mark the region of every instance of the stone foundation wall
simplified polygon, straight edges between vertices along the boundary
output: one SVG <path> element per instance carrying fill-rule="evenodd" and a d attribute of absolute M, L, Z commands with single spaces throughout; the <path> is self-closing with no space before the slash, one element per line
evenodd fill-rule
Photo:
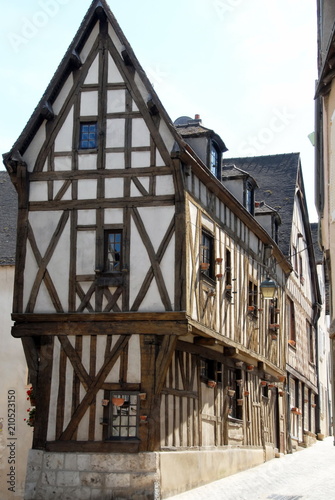
<path fill-rule="evenodd" d="M 176 494 L 219 479 L 260 464 L 267 458 L 272 458 L 273 454 L 270 449 L 265 455 L 262 447 L 237 447 L 227 446 L 226 448 L 191 451 L 171 451 L 133 454 L 107 453 L 53 453 L 30 449 L 24 500 L 156 500 L 165 499 Z"/>
<path fill-rule="evenodd" d="M 253 448 L 229 447 L 218 450 L 164 452 L 160 453 L 161 493 L 161 499 L 169 498 L 168 497 L 225 477 L 260 464 L 265 462 L 264 452 L 263 448 Z"/>
<path fill-rule="evenodd" d="M 39 450 L 30 450 L 29 455 L 24 500 L 109 500 L 113 499 L 122 500 L 133 498 L 137 500 L 159 500 L 160 494 L 159 453 L 121 454 L 71 453 L 52 453 Z"/>

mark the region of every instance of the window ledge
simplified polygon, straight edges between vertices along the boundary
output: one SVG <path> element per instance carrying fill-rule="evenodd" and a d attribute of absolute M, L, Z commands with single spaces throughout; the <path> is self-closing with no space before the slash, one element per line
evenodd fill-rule
<path fill-rule="evenodd" d="M 82 149 L 78 149 L 77 152 L 79 154 L 96 154 L 98 152 L 98 148 L 90 148 L 84 149 L 86 148 L 80 148 Z"/>
<path fill-rule="evenodd" d="M 117 272 L 119 273 L 101 274 L 96 277 L 97 286 L 118 286 L 123 284 L 123 277 L 122 273 Z"/>

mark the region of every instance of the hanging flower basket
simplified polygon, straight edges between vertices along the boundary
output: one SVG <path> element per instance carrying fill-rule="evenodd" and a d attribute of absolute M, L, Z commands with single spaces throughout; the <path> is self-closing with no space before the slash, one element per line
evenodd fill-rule
<path fill-rule="evenodd" d="M 30 387 L 27 391 L 27 400 L 31 401 L 30 402 L 30 405 L 35 407 L 36 405 L 36 397 L 34 392 L 33 387 Z"/>
<path fill-rule="evenodd" d="M 28 414 L 28 418 L 26 419 L 24 419 L 29 427 L 34 427 L 35 421 L 36 412 L 36 408 L 35 407 L 27 410 Z"/>

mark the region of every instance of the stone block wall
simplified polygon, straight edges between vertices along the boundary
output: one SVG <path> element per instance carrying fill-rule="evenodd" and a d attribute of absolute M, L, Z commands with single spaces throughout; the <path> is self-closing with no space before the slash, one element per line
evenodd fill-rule
<path fill-rule="evenodd" d="M 30 450 L 28 463 L 25 493 L 25 500 L 125 500 L 131 498 L 138 500 L 158 500 L 160 495 L 159 455 L 155 453 L 123 454 L 72 453 L 52 453 L 39 450 Z"/>

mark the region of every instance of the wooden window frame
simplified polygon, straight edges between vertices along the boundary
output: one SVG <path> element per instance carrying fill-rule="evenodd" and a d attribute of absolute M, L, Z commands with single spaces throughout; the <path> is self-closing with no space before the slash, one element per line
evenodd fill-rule
<path fill-rule="evenodd" d="M 294 303 L 292 299 L 288 297 L 287 301 L 288 307 L 288 340 L 290 340 L 294 342 L 296 342 L 296 333 L 295 314 L 295 310 Z"/>
<path fill-rule="evenodd" d="M 231 300 L 232 298 L 232 281 L 231 260 L 231 250 L 228 248 L 226 248 L 225 253 L 225 295 L 227 299 Z"/>
<path fill-rule="evenodd" d="M 121 273 L 123 264 L 123 253 L 124 255 L 123 246 L 123 230 L 118 228 L 112 228 L 108 229 L 104 229 L 104 233 L 104 274 L 110 274 Z M 118 266 L 113 269 L 109 269 L 109 262 L 108 258 L 109 248 L 109 235 L 120 235 L 120 242 L 118 243 L 120 246 Z M 117 260 L 114 261 L 117 262 Z"/>
<path fill-rule="evenodd" d="M 98 147 L 98 126 L 97 121 L 82 121 L 80 122 L 79 131 L 79 139 L 78 143 L 79 143 L 78 149 L 82 151 L 92 150 L 96 150 Z M 95 134 L 94 140 L 94 144 L 89 144 L 86 146 L 82 143 L 87 142 L 89 142 L 87 143 L 93 142 L 88 139 L 83 140 L 83 133 L 84 135 L 83 127 L 86 126 L 90 127 L 94 126 L 95 127 L 94 136 Z M 88 132 L 89 135 L 92 132 Z"/>
<path fill-rule="evenodd" d="M 306 331 L 308 340 L 309 358 L 309 363 L 313 365 L 315 365 L 315 341 L 314 330 L 312 325 L 308 319 L 306 319 Z"/>
<path fill-rule="evenodd" d="M 201 270 L 202 275 L 213 280 L 215 279 L 215 270 L 214 239 L 214 235 L 205 229 L 203 227 L 201 235 L 201 245 L 200 260 L 201 264 L 209 264 L 208 269 Z"/>
<path fill-rule="evenodd" d="M 220 179 L 221 177 L 221 172 L 219 172 L 220 167 L 221 163 L 221 153 L 219 148 L 216 142 L 212 140 L 210 142 L 210 160 L 209 158 L 210 169 L 211 173 L 217 178 Z"/>
<path fill-rule="evenodd" d="M 109 403 L 104 408 L 102 424 L 104 426 L 103 437 L 105 441 L 124 442 L 139 441 L 140 403 L 139 391 L 134 391 L 115 390 L 111 391 L 105 391 L 105 401 Z M 113 402 L 113 398 L 120 399 L 125 399 L 125 403 L 129 402 L 128 406 L 116 406 Z M 127 430 L 127 435 L 121 435 L 122 430 Z M 120 434 L 114 434 L 117 429 Z M 131 435 L 129 434 L 131 430 L 135 432 Z"/>
<path fill-rule="evenodd" d="M 254 315 L 257 315 L 258 307 L 259 307 L 258 302 L 258 284 L 251 278 L 249 278 L 248 283 L 248 312 L 249 312 Z"/>
<path fill-rule="evenodd" d="M 244 205 L 246 209 L 250 214 L 254 215 L 254 208 L 255 204 L 254 199 L 254 188 L 251 182 L 247 180 L 245 183 L 244 192 Z"/>

